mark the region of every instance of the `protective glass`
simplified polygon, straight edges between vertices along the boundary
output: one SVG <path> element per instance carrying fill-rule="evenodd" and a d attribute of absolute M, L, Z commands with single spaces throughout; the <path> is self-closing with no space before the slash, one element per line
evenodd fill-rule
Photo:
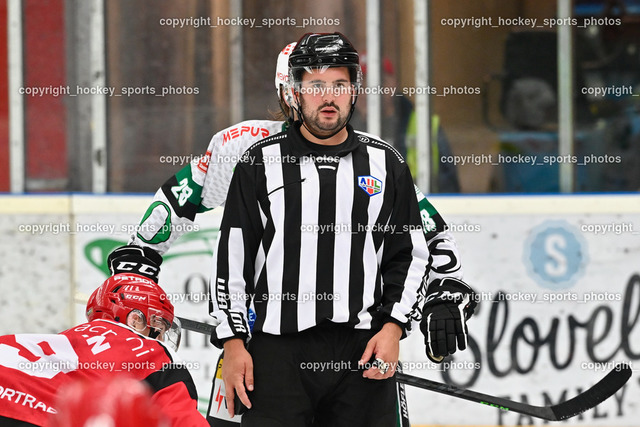
<path fill-rule="evenodd" d="M 181 327 L 178 319 L 174 317 L 173 321 L 170 321 L 164 317 L 162 311 L 150 308 L 148 309 L 149 317 L 147 324 L 152 330 L 155 338 L 162 341 L 176 351 L 177 351 L 180 343 L 181 331 Z M 152 336 L 151 332 L 148 336 Z"/>
<path fill-rule="evenodd" d="M 147 327 L 150 329 L 148 336 L 163 342 L 175 351 L 178 350 L 181 338 L 181 326 L 178 319 L 174 318 L 172 322 L 163 317 L 163 313 L 159 310 L 148 308 L 149 319 L 147 319 L 141 311 L 136 309 L 129 313 L 128 318 L 128 325 L 138 332 L 143 333 Z"/>

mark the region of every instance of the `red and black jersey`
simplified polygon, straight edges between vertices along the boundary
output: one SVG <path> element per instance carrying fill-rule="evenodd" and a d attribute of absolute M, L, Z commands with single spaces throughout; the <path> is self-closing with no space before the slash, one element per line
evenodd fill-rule
<path fill-rule="evenodd" d="M 174 426 L 209 426 L 197 409 L 197 393 L 191 376 L 187 369 L 175 360 L 175 355 L 160 342 L 137 333 L 125 325 L 105 320 L 94 320 L 74 327 L 58 334 L 23 334 L 0 336 L 0 415 L 38 425 L 44 425 L 49 417 L 56 413 L 56 392 L 62 385 L 75 380 L 84 379 L 92 381 L 100 381 L 102 377 L 122 374 L 144 381 L 152 388 L 154 399 L 164 411 Z"/>

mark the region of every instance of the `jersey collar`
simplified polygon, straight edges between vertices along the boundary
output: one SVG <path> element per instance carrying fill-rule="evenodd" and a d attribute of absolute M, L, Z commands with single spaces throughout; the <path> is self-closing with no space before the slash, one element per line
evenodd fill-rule
<path fill-rule="evenodd" d="M 300 129 L 301 123 L 297 122 L 287 130 L 288 139 L 291 154 L 298 158 L 305 156 L 330 155 L 343 157 L 355 150 L 361 144 L 356 136 L 351 125 L 347 123 L 346 127 L 348 134 L 346 140 L 339 145 L 327 146 L 310 142 L 301 134 Z"/>

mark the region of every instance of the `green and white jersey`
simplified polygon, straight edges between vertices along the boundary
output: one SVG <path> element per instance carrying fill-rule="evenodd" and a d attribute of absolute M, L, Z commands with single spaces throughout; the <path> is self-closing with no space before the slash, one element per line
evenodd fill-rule
<path fill-rule="evenodd" d="M 429 270 L 424 279 L 424 283 L 419 292 L 417 303 L 417 309 L 413 311 L 412 319 L 414 323 L 412 329 L 418 327 L 417 323 L 422 319 L 422 310 L 426 297 L 428 286 L 436 279 L 440 279 L 447 277 L 463 280 L 463 271 L 456 242 L 454 237 L 448 229 L 447 225 L 435 207 L 430 203 L 422 192 L 416 187 L 415 189 L 429 251 Z"/>
<path fill-rule="evenodd" d="M 239 158 L 250 146 L 266 137 L 279 133 L 285 128 L 285 121 L 250 120 L 242 122 L 216 133 L 211 139 L 205 154 L 195 159 L 164 183 L 156 193 L 152 202 L 142 218 L 137 231 L 130 237 L 129 244 L 150 247 L 162 255 L 168 250 L 174 241 L 188 230 L 198 214 L 215 208 L 224 204 L 233 172 Z"/>

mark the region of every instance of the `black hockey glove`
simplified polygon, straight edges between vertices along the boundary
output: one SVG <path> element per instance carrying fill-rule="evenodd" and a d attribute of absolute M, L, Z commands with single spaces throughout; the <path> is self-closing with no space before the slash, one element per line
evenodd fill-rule
<path fill-rule="evenodd" d="M 466 350 L 468 333 L 466 322 L 472 315 L 477 304 L 475 292 L 463 281 L 453 278 L 445 278 L 436 280 L 430 284 L 423 310 L 423 316 L 420 324 L 420 328 L 424 335 L 427 355 L 430 360 L 436 363 L 442 362 L 445 357 L 455 353 L 457 349 Z"/>
<path fill-rule="evenodd" d="M 132 273 L 141 275 L 151 279 L 157 283 L 160 270 L 160 266 L 163 260 L 160 254 L 154 250 L 148 247 L 130 246 L 124 246 L 116 249 L 109 254 L 107 262 L 112 275 L 120 273 Z"/>

